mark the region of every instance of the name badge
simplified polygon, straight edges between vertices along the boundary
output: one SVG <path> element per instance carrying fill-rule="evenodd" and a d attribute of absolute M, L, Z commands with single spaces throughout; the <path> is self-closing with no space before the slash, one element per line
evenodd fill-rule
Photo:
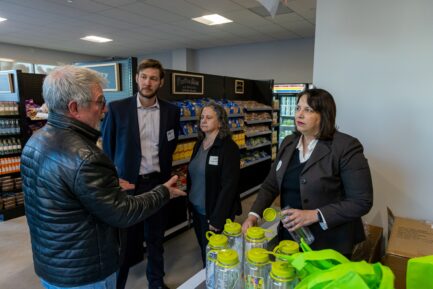
<path fill-rule="evenodd" d="M 172 141 L 175 137 L 174 130 L 172 129 L 168 131 L 167 132 L 167 139 L 168 141 Z"/>
<path fill-rule="evenodd" d="M 218 156 L 210 156 L 209 161 L 209 165 L 218 165 Z"/>
<path fill-rule="evenodd" d="M 281 168 L 282 164 L 282 161 L 280 160 L 277 165 L 276 170 L 277 171 Z"/>

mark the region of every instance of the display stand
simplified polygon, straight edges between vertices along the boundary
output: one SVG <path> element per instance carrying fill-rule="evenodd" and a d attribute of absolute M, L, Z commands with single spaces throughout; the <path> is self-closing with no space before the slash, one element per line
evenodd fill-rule
<path fill-rule="evenodd" d="M 31 99 L 42 104 L 42 83 L 45 75 L 24 73 L 19 70 L 0 71 L 0 166 L 0 221 L 11 219 L 24 215 L 24 197 L 22 192 L 22 188 L 20 172 L 20 159 L 22 149 L 32 133 L 29 120 L 26 116 L 26 112 L 25 101 Z"/>

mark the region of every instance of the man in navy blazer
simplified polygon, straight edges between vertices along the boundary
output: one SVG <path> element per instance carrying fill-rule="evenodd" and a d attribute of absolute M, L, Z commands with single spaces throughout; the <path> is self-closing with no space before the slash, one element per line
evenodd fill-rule
<path fill-rule="evenodd" d="M 149 59 L 141 62 L 138 66 L 136 80 L 138 87 L 137 95 L 110 103 L 102 125 L 102 131 L 103 149 L 115 164 L 119 177 L 135 185 L 135 190 L 130 194 L 139 194 L 163 183 L 170 178 L 172 166 L 172 156 L 176 147 L 178 137 L 180 112 L 176 106 L 161 99 L 157 96 L 158 90 L 164 85 L 164 71 L 162 66 L 157 60 Z M 143 235 L 146 242 L 148 255 L 148 260 L 146 273 L 150 289 L 157 288 L 168 288 L 164 283 L 163 241 L 166 223 L 166 215 L 163 208 L 157 212 L 141 223 L 127 229 L 126 239 L 126 247 L 124 246 L 124 260 L 118 275 L 117 288 L 124 289 L 130 267 L 143 260 L 144 253 L 143 246 Z M 125 241 L 123 237 L 121 241 Z"/>

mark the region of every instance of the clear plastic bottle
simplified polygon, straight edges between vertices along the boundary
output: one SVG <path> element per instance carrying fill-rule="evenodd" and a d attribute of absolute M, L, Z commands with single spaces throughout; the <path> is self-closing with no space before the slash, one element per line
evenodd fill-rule
<path fill-rule="evenodd" d="M 315 239 L 309 228 L 305 226 L 293 231 L 288 231 L 292 237 L 294 241 L 300 243 L 301 239 L 302 238 L 303 238 L 305 242 L 309 245 L 313 243 Z M 272 208 L 268 208 L 263 211 L 263 218 L 267 221 L 273 221 L 277 218 L 282 219 L 286 217 L 288 217 L 280 212 L 283 211 L 287 209 L 290 209 L 290 206 L 288 206 L 279 211 L 279 212 L 276 210 Z"/>
<path fill-rule="evenodd" d="M 270 231 L 266 230 L 260 227 L 251 227 L 247 229 L 247 232 L 245 237 L 244 256 L 246 256 L 247 252 L 253 248 L 261 248 L 266 249 L 268 244 L 268 238 L 266 238 L 265 233 Z"/>
<path fill-rule="evenodd" d="M 209 231 L 205 233 L 208 240 L 208 244 L 206 248 L 206 287 L 209 289 L 215 289 L 215 262 L 217 259 L 218 251 L 224 249 L 228 249 L 228 238 L 224 235 L 220 234 L 216 234 L 213 232 Z"/>
<path fill-rule="evenodd" d="M 266 289 L 294 289 L 298 282 L 296 277 L 294 268 L 286 262 L 278 261 L 277 262 L 273 262 L 271 267 L 271 271 L 267 280 L 267 284 Z"/>
<path fill-rule="evenodd" d="M 215 269 L 215 289 L 242 289 L 241 266 L 239 262 L 239 258 L 237 252 L 233 249 L 225 249 L 219 251 L 217 257 Z"/>
<path fill-rule="evenodd" d="M 228 239 L 228 244 L 229 248 L 233 249 L 237 252 L 239 260 L 243 262 L 243 253 L 244 253 L 243 249 L 244 243 L 241 224 L 234 222 L 233 223 L 230 219 L 226 219 L 226 225 L 225 223 L 223 233 Z"/>
<path fill-rule="evenodd" d="M 244 266 L 245 289 L 265 289 L 270 270 L 270 262 L 268 253 L 265 249 L 261 248 L 253 248 L 247 252 L 246 258 Z"/>
<path fill-rule="evenodd" d="M 297 242 L 290 240 L 283 240 L 274 248 L 273 252 L 277 254 L 282 255 L 289 256 L 299 252 L 299 245 Z M 276 255 L 276 260 L 279 261 L 287 261 L 277 256 Z"/>

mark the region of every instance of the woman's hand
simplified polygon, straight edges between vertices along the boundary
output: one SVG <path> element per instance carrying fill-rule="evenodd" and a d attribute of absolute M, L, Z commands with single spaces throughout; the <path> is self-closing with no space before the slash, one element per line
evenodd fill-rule
<path fill-rule="evenodd" d="M 222 230 L 218 229 L 210 224 L 209 225 L 209 230 L 217 233 L 221 231 Z"/>
<path fill-rule="evenodd" d="M 257 225 L 258 218 L 257 217 L 253 215 L 249 215 L 247 219 L 246 219 L 242 225 L 242 231 L 244 234 L 246 233 L 248 228 L 252 227 Z"/>
<path fill-rule="evenodd" d="M 318 211 L 316 210 L 307 210 L 291 209 L 281 211 L 281 213 L 287 216 L 281 220 L 283 224 L 283 226 L 289 230 L 290 231 L 294 231 L 298 229 L 299 228 L 310 225 L 319 221 L 318 216 Z"/>

